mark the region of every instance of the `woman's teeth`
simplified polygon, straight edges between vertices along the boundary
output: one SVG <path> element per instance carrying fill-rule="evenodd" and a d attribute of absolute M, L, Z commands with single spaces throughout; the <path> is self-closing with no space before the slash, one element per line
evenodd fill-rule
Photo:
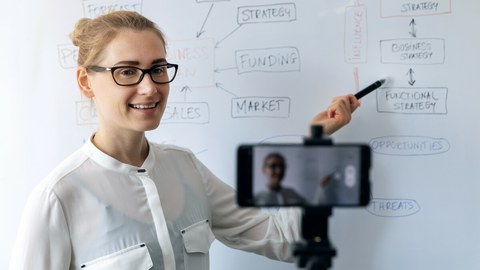
<path fill-rule="evenodd" d="M 152 103 L 152 104 L 143 105 L 137 104 L 131 104 L 130 107 L 137 109 L 150 109 L 155 107 L 156 105 L 156 103 Z"/>

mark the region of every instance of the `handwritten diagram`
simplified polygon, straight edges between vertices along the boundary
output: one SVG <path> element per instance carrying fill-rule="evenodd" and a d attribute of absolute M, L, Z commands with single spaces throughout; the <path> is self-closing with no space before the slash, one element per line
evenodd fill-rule
<path fill-rule="evenodd" d="M 405 19 L 405 31 L 398 34 L 400 38 L 379 39 L 379 62 L 383 65 L 406 66 L 407 68 L 404 74 L 394 74 L 396 85 L 406 82 L 407 86 L 386 86 L 376 90 L 377 113 L 399 114 L 412 116 L 419 115 L 435 117 L 435 115 L 444 115 L 448 113 L 448 86 L 418 86 L 415 77 L 415 66 L 436 66 L 445 64 L 447 43 L 444 37 L 426 37 L 419 33 L 418 28 L 425 25 L 419 26 L 415 19 L 419 16 L 425 17 L 434 16 L 443 16 L 451 13 L 451 0 L 431 1 L 403 1 L 381 0 L 379 18 L 387 25 L 391 19 Z M 399 156 L 428 156 L 442 154 L 450 150 L 450 142 L 444 138 L 436 138 L 430 134 L 429 135 L 381 136 L 371 139 L 369 143 L 374 153 L 382 155 Z M 345 8 L 345 42 L 344 59 L 347 64 L 357 65 L 367 63 L 369 59 L 367 53 L 369 44 L 376 43 L 368 40 L 368 8 L 359 1 L 354 1 L 354 5 Z M 416 200 L 408 199 L 399 199 L 377 198 L 373 195 L 372 201 L 367 210 L 374 215 L 384 217 L 403 217 L 413 215 L 420 211 L 420 205 Z M 358 90 L 358 67 L 355 65 L 355 77 Z"/>
<path fill-rule="evenodd" d="M 214 81 L 215 73 L 222 71 L 215 67 L 216 63 L 214 59 L 215 51 L 221 49 L 221 43 L 236 32 L 239 28 L 248 25 L 271 23 L 288 23 L 297 20 L 296 7 L 294 3 L 287 3 L 267 5 L 241 6 L 237 7 L 236 21 L 238 26 L 225 37 L 220 39 L 201 39 L 205 32 L 204 27 L 205 23 L 211 15 L 215 3 L 211 3 L 201 30 L 196 33 L 196 39 L 181 41 L 174 41 L 169 44 L 169 56 L 182 67 L 178 79 L 171 85 L 191 88 L 206 87 L 214 87 L 229 94 L 234 96 L 231 100 L 231 118 L 289 118 L 291 100 L 289 97 L 251 96 L 243 97 L 224 88 L 222 84 Z M 292 72 L 299 72 L 301 68 L 301 59 L 299 50 L 293 46 L 277 47 L 273 46 L 267 48 L 245 49 L 235 49 L 235 66 L 228 69 L 237 71 L 238 76 L 248 73 L 263 72 L 273 73 Z M 193 123 L 188 120 L 184 123 Z M 207 120 L 201 123 L 208 123 Z"/>
<path fill-rule="evenodd" d="M 398 87 L 384 88 L 377 92 L 377 112 L 388 113 L 413 114 L 447 114 L 448 110 L 447 105 L 448 87 L 429 86 L 423 87 L 417 87 L 415 77 L 415 66 L 422 65 L 444 65 L 446 56 L 446 40 L 441 37 L 419 37 L 418 26 L 415 20 L 416 15 L 426 17 L 436 15 L 436 16 L 451 14 L 451 4 L 449 0 L 427 2 L 417 1 L 393 1 L 383 0 L 381 3 L 381 18 L 396 18 L 409 17 L 408 29 L 404 31 L 411 37 L 407 38 L 390 39 L 380 40 L 380 52 L 382 64 L 396 65 L 407 65 L 409 67 L 405 74 L 407 76 L 409 87 Z"/>

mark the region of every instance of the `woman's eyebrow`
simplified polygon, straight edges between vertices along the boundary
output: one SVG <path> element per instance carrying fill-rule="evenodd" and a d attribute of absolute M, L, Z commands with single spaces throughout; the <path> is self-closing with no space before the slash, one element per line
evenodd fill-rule
<path fill-rule="evenodd" d="M 113 66 L 126 65 L 136 66 L 140 65 L 140 63 L 139 61 L 131 60 L 123 60 L 118 62 Z M 165 58 L 158 58 L 160 59 L 156 59 L 151 62 L 151 65 L 162 64 L 168 63 L 167 62 Z"/>
<path fill-rule="evenodd" d="M 137 66 L 140 64 L 139 61 L 125 60 L 123 61 L 117 62 L 114 66 L 122 65 L 126 65 Z"/>
<path fill-rule="evenodd" d="M 157 59 L 153 60 L 151 64 L 153 65 L 158 64 L 166 64 L 167 62 L 165 58 L 159 58 L 161 59 Z"/>

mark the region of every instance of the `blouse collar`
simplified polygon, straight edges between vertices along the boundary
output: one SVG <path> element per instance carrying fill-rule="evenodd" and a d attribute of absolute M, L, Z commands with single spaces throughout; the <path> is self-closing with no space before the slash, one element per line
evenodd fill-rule
<path fill-rule="evenodd" d="M 85 143 L 83 147 L 83 152 L 89 157 L 97 163 L 106 168 L 116 171 L 129 174 L 139 174 L 145 173 L 152 168 L 155 161 L 155 157 L 152 144 L 148 141 L 149 148 L 149 152 L 142 166 L 140 167 L 135 166 L 123 163 L 116 159 L 110 156 L 103 152 L 94 145 L 92 141 L 94 134 Z"/>

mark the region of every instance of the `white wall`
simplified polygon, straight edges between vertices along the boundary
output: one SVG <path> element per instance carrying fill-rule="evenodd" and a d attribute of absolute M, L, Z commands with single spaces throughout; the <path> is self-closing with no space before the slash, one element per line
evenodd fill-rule
<path fill-rule="evenodd" d="M 96 116 L 88 101 L 82 100 L 75 85 L 75 51 L 67 36 L 80 17 L 96 16 L 107 6 L 137 10 L 158 23 L 170 41 L 170 61 L 181 64 L 182 74 L 172 85 L 169 111 L 159 129 L 148 134 L 152 141 L 173 143 L 189 147 L 219 176 L 231 185 L 235 185 L 235 149 L 239 143 L 280 140 L 297 141 L 306 133 L 309 120 L 314 113 L 325 108 L 334 96 L 355 91 L 384 76 L 394 77 L 393 83 L 365 97 L 351 124 L 333 136 L 336 142 L 369 142 L 374 152 L 372 174 L 372 202 L 367 209 L 336 209 L 331 220 L 330 237 L 338 252 L 333 269 L 401 270 L 406 269 L 479 269 L 480 260 L 476 254 L 480 249 L 479 180 L 480 151 L 478 140 L 480 133 L 477 112 L 480 90 L 477 82 L 480 41 L 478 22 L 480 4 L 473 0 L 436 0 L 431 6 L 406 5 L 425 1 L 412 0 L 340 1 L 277 1 L 126 0 L 26 1 L 4 2 L 0 24 L 2 43 L 0 51 L 0 75 L 2 104 L 0 111 L 2 130 L 0 134 L 0 213 L 3 217 L 0 233 L 0 268 L 6 269 L 20 215 L 29 192 L 55 165 L 80 146 L 95 128 Z M 295 269 L 295 266 L 232 250 L 216 242 L 211 253 L 212 269 Z M 273 10 L 285 12 L 254 19 L 250 10 Z M 271 107 L 245 110 L 241 102 L 266 102 Z M 247 66 L 253 55 L 277 61 Z M 279 55 L 286 57 L 287 63 L 280 64 Z M 414 59 L 405 59 L 405 53 Z"/>

